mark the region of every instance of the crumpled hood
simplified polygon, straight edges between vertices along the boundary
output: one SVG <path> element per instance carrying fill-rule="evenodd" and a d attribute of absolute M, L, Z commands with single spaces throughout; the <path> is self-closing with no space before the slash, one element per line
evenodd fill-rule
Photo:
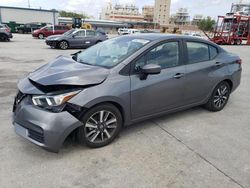
<path fill-rule="evenodd" d="M 109 69 L 104 68 L 96 66 L 92 66 L 75 62 L 73 59 L 67 57 L 61 56 L 60 56 L 53 61 L 41 67 L 33 72 L 29 74 L 28 78 L 32 81 L 44 86 L 59 85 L 69 85 L 82 86 L 98 84 L 104 81 L 107 77 L 109 73 Z"/>
<path fill-rule="evenodd" d="M 52 35 L 48 37 L 47 36 L 46 40 L 53 40 L 57 38 L 59 38 L 65 35 Z"/>

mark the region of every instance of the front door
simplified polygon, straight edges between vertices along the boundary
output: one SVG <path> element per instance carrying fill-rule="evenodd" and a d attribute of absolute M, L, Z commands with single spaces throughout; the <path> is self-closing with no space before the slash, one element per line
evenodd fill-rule
<path fill-rule="evenodd" d="M 135 73 L 130 76 L 131 82 L 131 115 L 134 120 L 142 118 L 146 116 L 152 115 L 170 110 L 179 107 L 183 105 L 183 96 L 185 77 L 185 67 L 182 63 L 182 51 L 180 47 L 181 41 L 169 41 L 157 45 L 147 53 L 142 55 L 135 63 L 133 67 Z M 140 69 L 146 64 L 155 64 L 160 65 L 162 69 L 160 74 L 156 75 L 149 75 L 145 80 L 141 80 L 139 75 Z"/>

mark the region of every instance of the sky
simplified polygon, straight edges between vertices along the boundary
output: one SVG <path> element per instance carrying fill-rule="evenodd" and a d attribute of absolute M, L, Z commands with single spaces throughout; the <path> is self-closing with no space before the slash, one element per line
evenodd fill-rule
<path fill-rule="evenodd" d="M 102 9 L 105 5 L 108 0 L 0 0 L 0 6 L 9 6 L 24 7 L 28 7 L 28 1 L 30 1 L 31 8 L 53 9 L 71 11 L 82 13 L 84 12 L 88 15 L 98 19 Z M 231 4 L 240 0 L 172 0 L 171 7 L 171 14 L 175 13 L 179 8 L 187 8 L 191 16 L 198 14 L 202 14 L 205 16 L 210 16 L 215 19 L 219 15 L 223 15 L 230 11 Z M 130 4 L 132 3 L 136 5 L 141 8 L 144 5 L 154 5 L 154 0 L 113 0 L 113 3 L 126 3 Z M 250 0 L 242 0 L 246 3 L 250 3 Z"/>

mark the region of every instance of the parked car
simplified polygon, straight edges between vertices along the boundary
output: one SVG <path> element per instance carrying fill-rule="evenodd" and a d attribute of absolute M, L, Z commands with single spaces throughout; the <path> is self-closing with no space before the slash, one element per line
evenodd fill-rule
<path fill-rule="evenodd" d="M 28 24 L 21 25 L 17 27 L 16 28 L 16 32 L 22 34 L 26 33 L 30 33 L 35 30 L 39 29 L 43 27 L 42 24 L 38 23 L 30 23 Z"/>
<path fill-rule="evenodd" d="M 118 31 L 118 35 L 125 35 L 129 34 L 129 29 L 127 28 L 119 28 Z"/>
<path fill-rule="evenodd" d="M 116 138 L 122 127 L 150 118 L 200 105 L 204 105 L 209 110 L 214 112 L 221 111 L 226 105 L 231 94 L 240 84 L 242 70 L 240 57 L 226 51 L 214 43 L 199 38 L 177 35 L 155 34 L 140 34 L 136 35 L 129 35 L 113 38 L 93 46 L 81 52 L 75 54 L 72 58 L 61 56 L 31 73 L 26 77 L 19 81 L 18 86 L 19 90 L 13 106 L 13 122 L 16 133 L 36 144 L 51 151 L 57 152 L 67 136 L 73 132 L 80 143 L 84 143 L 90 147 L 101 147 L 110 143 Z"/>
<path fill-rule="evenodd" d="M 128 32 L 128 34 L 137 34 L 141 33 L 141 31 L 137 29 L 129 29 Z"/>
<path fill-rule="evenodd" d="M 109 39 L 108 38 L 106 34 L 97 32 L 93 30 L 79 29 L 72 29 L 62 35 L 57 35 L 51 36 L 46 39 L 46 44 L 52 47 L 52 48 L 56 48 L 65 49 L 63 50 L 70 48 L 87 48 L 105 40 Z"/>
<path fill-rule="evenodd" d="M 66 32 L 71 29 L 67 26 L 61 25 L 55 25 L 54 27 L 52 26 L 47 26 L 43 27 L 40 29 L 35 30 L 32 32 L 32 36 L 37 38 L 42 39 L 49 36 L 53 35 L 57 35 L 62 34 Z"/>
<path fill-rule="evenodd" d="M 11 29 L 5 24 L 0 24 L 0 41 L 7 41 L 11 40 L 9 39 L 14 37 L 13 36 L 11 32 Z"/>
<path fill-rule="evenodd" d="M 185 34 L 183 35 L 196 37 L 203 38 L 201 35 L 202 34 L 196 33 L 183 33 Z"/>

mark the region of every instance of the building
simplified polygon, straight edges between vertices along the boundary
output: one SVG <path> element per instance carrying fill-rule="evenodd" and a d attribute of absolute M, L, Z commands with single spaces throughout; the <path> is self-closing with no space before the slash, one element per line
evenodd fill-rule
<path fill-rule="evenodd" d="M 149 22 L 153 22 L 154 18 L 154 6 L 145 5 L 147 6 L 143 6 L 142 10 L 142 14 L 144 18 L 145 21 Z"/>
<path fill-rule="evenodd" d="M 35 9 L 29 8 L 9 7 L 4 6 L 0 6 L 0 23 L 5 23 L 7 24 L 11 22 L 13 23 L 14 22 L 18 24 L 24 24 L 34 22 L 44 23 L 57 24 L 58 22 L 59 11 L 53 10 Z"/>
<path fill-rule="evenodd" d="M 178 25 L 185 25 L 190 23 L 190 17 L 188 11 L 189 10 L 185 8 L 181 8 L 175 13 L 177 14 L 172 15 L 171 18 L 171 23 Z"/>
<path fill-rule="evenodd" d="M 154 22 L 160 24 L 160 26 L 165 26 L 169 24 L 170 18 L 170 10 L 171 0 L 155 0 L 154 15 Z"/>
<path fill-rule="evenodd" d="M 111 1 L 110 0 L 107 4 L 107 6 L 102 10 L 101 19 L 108 20 L 118 21 L 129 22 L 137 22 L 144 21 L 144 18 L 142 14 L 140 14 L 139 9 L 139 8 L 134 5 L 130 4 L 132 5 L 127 4 L 125 5 L 115 4 L 117 5 L 113 6 Z"/>
<path fill-rule="evenodd" d="M 204 17 L 202 16 L 204 15 L 198 14 L 196 15 L 194 15 L 193 18 L 192 23 L 193 25 L 197 25 L 200 21 L 201 22 Z"/>
<path fill-rule="evenodd" d="M 244 3 L 240 2 L 238 3 L 233 3 L 231 7 L 231 12 L 235 12 L 234 13 L 238 12 L 242 12 L 248 15 L 250 15 L 250 2 L 248 3 Z"/>

